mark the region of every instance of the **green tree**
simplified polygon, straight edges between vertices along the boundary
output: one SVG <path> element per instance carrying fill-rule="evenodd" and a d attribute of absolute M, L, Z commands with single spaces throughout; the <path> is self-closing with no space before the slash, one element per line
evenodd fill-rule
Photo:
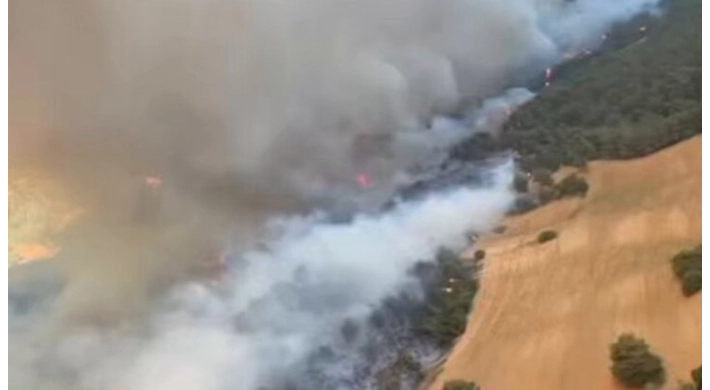
<path fill-rule="evenodd" d="M 679 278 L 682 284 L 682 290 L 685 296 L 690 296 L 701 290 L 702 284 L 702 251 L 701 245 L 692 249 L 681 251 L 672 258 L 672 269 L 677 278 Z"/>
<path fill-rule="evenodd" d="M 458 380 L 452 380 L 454 381 L 449 381 L 444 384 L 443 390 L 481 390 L 481 387 L 474 382 L 470 381 Z"/>
<path fill-rule="evenodd" d="M 572 174 L 567 176 L 563 179 L 556 186 L 557 194 L 559 198 L 565 197 L 580 196 L 585 197 L 589 189 L 589 185 L 587 181 L 582 177 L 576 174 Z"/>
<path fill-rule="evenodd" d="M 629 388 L 643 388 L 648 385 L 662 385 L 665 381 L 665 370 L 662 364 L 660 357 L 650 352 L 648 344 L 642 339 L 637 337 L 632 334 L 623 334 L 610 347 L 610 357 L 612 361 L 611 371 L 615 378 Z"/>
<path fill-rule="evenodd" d="M 552 240 L 558 237 L 558 233 L 556 231 L 552 230 L 544 230 L 538 234 L 537 241 L 539 243 L 544 243 Z"/>
<path fill-rule="evenodd" d="M 700 366 L 695 369 L 691 371 L 691 376 L 698 390 L 701 389 L 701 366 Z"/>

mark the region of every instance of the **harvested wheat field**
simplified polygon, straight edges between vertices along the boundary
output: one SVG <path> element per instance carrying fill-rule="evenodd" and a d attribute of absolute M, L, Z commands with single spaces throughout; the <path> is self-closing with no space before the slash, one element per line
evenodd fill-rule
<path fill-rule="evenodd" d="M 663 358 L 668 374 L 667 389 L 675 389 L 678 379 L 689 380 L 689 371 L 701 364 L 701 293 L 688 298 L 682 296 L 680 284 L 673 276 L 669 260 L 679 250 L 701 243 L 701 168 L 702 145 L 699 136 L 647 157 L 628 161 L 602 161 L 589 164 L 587 175 L 591 188 L 586 198 L 559 201 L 506 221 L 507 230 L 504 234 L 484 239 L 480 246 L 487 251 L 481 287 L 474 312 L 466 331 L 430 388 L 439 390 L 445 381 L 456 379 L 475 380 L 485 390 L 537 389 L 552 390 L 593 390 L 621 388 L 609 373 L 608 347 L 620 333 L 633 332 L 647 340 L 653 350 Z M 542 244 L 536 242 L 536 236 L 543 228 L 559 231 L 559 238 Z"/>

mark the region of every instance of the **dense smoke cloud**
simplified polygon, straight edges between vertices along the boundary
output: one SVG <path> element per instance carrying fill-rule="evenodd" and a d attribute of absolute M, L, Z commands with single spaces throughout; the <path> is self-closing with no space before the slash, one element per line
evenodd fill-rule
<path fill-rule="evenodd" d="M 246 269 L 236 270 L 225 300 L 192 285 L 167 313 L 155 314 L 147 297 L 155 297 L 160 286 L 184 279 L 188 264 L 213 248 L 259 238 L 261 226 L 281 214 L 308 211 L 373 194 L 384 195 L 408 176 L 408 167 L 434 162 L 449 145 L 474 131 L 496 131 L 505 112 L 532 97 L 518 88 L 480 105 L 462 105 L 483 99 L 558 60 L 565 51 L 596 42 L 609 23 L 626 18 L 655 1 L 455 0 L 298 0 L 69 0 L 65 1 L 11 0 L 9 7 L 10 129 L 11 163 L 39 163 L 52 168 L 92 210 L 90 220 L 70 233 L 59 263 L 66 278 L 54 304 L 25 303 L 11 314 L 11 387 L 27 389 L 103 388 L 144 389 L 251 389 L 280 372 L 288 373 L 324 339 L 329 344 L 333 325 L 347 316 L 365 315 L 379 300 L 407 285 L 406 270 L 417 260 L 429 259 L 440 245 L 461 246 L 465 229 L 489 227 L 505 210 L 511 197 L 500 180 L 490 190 L 462 190 L 339 226 L 287 219 L 286 229 L 269 242 L 270 250 L 241 252 Z M 135 231 L 123 224 L 133 205 L 135 188 L 147 174 L 163 177 L 167 222 L 158 228 Z M 280 298 L 278 283 L 297 284 L 304 278 L 312 306 L 296 310 Z M 386 150 L 362 156 L 357 144 L 362 134 L 378 136 Z M 359 173 L 371 175 L 377 187 L 368 191 L 354 191 Z M 240 313 L 248 313 L 253 328 L 235 331 L 233 322 Z M 82 326 L 109 322 L 109 330 Z M 330 310 L 308 311 L 322 303 Z M 263 298 L 258 310 L 246 307 Z"/>
<path fill-rule="evenodd" d="M 71 1 L 58 5 L 29 0 L 10 3 L 11 139 L 15 156 L 25 157 L 37 141 L 70 162 L 64 174 L 99 176 L 105 189 L 124 186 L 123 176 L 160 173 L 177 185 L 196 191 L 211 181 L 229 181 L 228 194 L 233 198 L 272 198 L 264 207 L 294 206 L 287 200 L 315 196 L 313 189 L 354 185 L 359 170 L 371 170 L 385 182 L 404 165 L 393 157 L 372 163 L 353 160 L 353 143 L 358 134 L 392 134 L 402 130 L 426 132 L 424 124 L 433 115 L 449 112 L 462 98 L 483 98 L 504 85 L 510 76 L 554 60 L 564 48 L 557 43 L 574 44 L 596 36 L 612 20 L 628 16 L 651 0 L 565 2 L 520 0 L 494 1 L 446 0 L 347 1 L 335 2 L 328 0 L 280 1 L 247 0 L 202 2 L 186 0 Z"/>
<path fill-rule="evenodd" d="M 348 224 L 330 224 L 316 217 L 283 219 L 273 226 L 275 237 L 266 248 L 240 254 L 223 290 L 210 290 L 198 284 L 190 284 L 178 289 L 140 329 L 119 327 L 105 332 L 84 330 L 68 332 L 55 343 L 37 337 L 44 333 L 31 330 L 51 328 L 51 323 L 37 318 L 10 337 L 11 371 L 16 383 L 46 369 L 48 375 L 34 378 L 31 388 L 46 389 L 61 385 L 73 388 L 146 390 L 151 389 L 181 390 L 254 389 L 264 386 L 279 388 L 292 381 L 302 385 L 308 378 L 299 376 L 307 358 L 319 348 L 327 346 L 335 350 L 346 347 L 340 332 L 343 322 L 366 323 L 367 318 L 383 299 L 405 290 L 417 293 L 407 272 L 417 261 L 433 259 L 438 247 L 462 248 L 466 243 L 466 232 L 491 229 L 513 200 L 513 194 L 508 189 L 513 166 L 506 164 L 493 173 L 484 189 L 462 189 L 431 197 L 421 202 L 399 205 L 389 213 L 377 216 L 361 216 Z M 338 365 L 338 377 L 351 378 L 355 376 L 350 365 Z M 29 340 L 19 337 L 29 332 Z M 362 338 L 353 343 L 366 343 Z"/>

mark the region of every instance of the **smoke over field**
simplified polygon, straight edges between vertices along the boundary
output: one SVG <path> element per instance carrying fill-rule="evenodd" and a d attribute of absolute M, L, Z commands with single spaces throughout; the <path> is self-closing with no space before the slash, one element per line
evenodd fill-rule
<path fill-rule="evenodd" d="M 650 0 L 473 0 L 298 0 L 69 0 L 62 2 L 10 0 L 10 164 L 40 164 L 61 179 L 90 209 L 85 227 L 71 231 L 60 264 L 67 279 L 50 292 L 57 300 L 31 300 L 14 306 L 10 314 L 11 389 L 245 389 L 303 383 L 305 360 L 325 345 L 337 354 L 341 342 L 335 329 L 343 320 L 361 321 L 388 296 L 412 289 L 407 272 L 417 260 L 430 260 L 439 246 L 462 247 L 466 230 L 488 230 L 510 205 L 510 163 L 503 163 L 479 189 L 460 189 L 340 225 L 314 220 L 313 211 L 364 198 L 377 204 L 410 174 L 412 166 L 430 164 L 453 143 L 473 131 L 496 131 L 510 110 L 533 97 L 527 90 L 511 89 L 494 99 L 483 100 L 556 61 L 568 50 L 594 44 L 610 22 L 624 19 L 655 2 Z M 221 295 L 198 285 L 178 283 L 173 299 L 157 293 L 157 284 L 174 286 L 191 262 L 213 247 L 233 246 L 234 265 Z M 138 231 L 125 222 L 144 177 L 159 178 L 164 192 L 165 224 Z M 351 368 L 339 364 L 324 376 L 342 379 L 341 388 L 362 388 Z M 384 140 L 385 147 L 369 154 L 358 149 L 362 138 Z M 98 309 L 115 313 L 107 319 L 94 312 Z M 49 285 L 30 286 L 40 295 Z M 247 244 L 258 240 L 265 244 L 258 250 Z"/>

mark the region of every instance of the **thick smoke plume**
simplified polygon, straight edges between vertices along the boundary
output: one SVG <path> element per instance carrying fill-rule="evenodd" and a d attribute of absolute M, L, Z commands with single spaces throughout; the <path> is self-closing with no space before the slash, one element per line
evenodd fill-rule
<path fill-rule="evenodd" d="M 183 193 L 193 194 L 198 205 L 220 203 L 203 193 L 213 186 L 221 186 L 225 202 L 276 209 L 299 207 L 301 200 L 319 196 L 319 191 L 338 186 L 354 186 L 357 172 L 366 169 L 385 180 L 404 166 L 394 158 L 377 161 L 353 161 L 354 138 L 362 134 L 394 134 L 403 130 L 426 132 L 423 124 L 433 116 L 451 111 L 462 99 L 485 98 L 506 83 L 511 76 L 554 61 L 565 47 L 594 39 L 610 21 L 629 16 L 651 0 L 610 1 L 456 0 L 337 1 L 325 0 L 277 1 L 254 0 L 228 1 L 157 0 L 145 1 L 71 0 L 60 5 L 31 0 L 10 2 L 11 140 L 15 159 L 41 156 L 65 162 L 63 175 L 95 179 L 81 191 L 121 192 L 128 177 L 160 173 Z"/>
<path fill-rule="evenodd" d="M 259 385 L 282 384 L 276 374 L 297 375 L 302 359 L 322 344 L 338 346 L 331 326 L 347 316 L 357 320 L 387 295 L 405 289 L 407 269 L 417 260 L 429 259 L 440 245 L 460 246 L 465 229 L 487 227 L 503 213 L 510 199 L 500 180 L 489 190 L 461 190 L 413 205 L 403 205 L 378 217 L 361 217 L 346 225 L 317 224 L 307 219 L 299 225 L 292 216 L 264 251 L 243 251 L 263 234 L 260 228 L 280 215 L 310 215 L 310 211 L 373 196 L 375 205 L 411 173 L 410 167 L 434 162 L 449 145 L 472 131 L 496 131 L 505 111 L 532 97 L 517 88 L 479 107 L 477 103 L 558 60 L 568 50 L 595 44 L 611 22 L 624 19 L 655 2 L 651 0 L 357 0 L 121 0 L 69 0 L 63 1 L 11 0 L 9 5 L 10 139 L 11 164 L 37 164 L 56 173 L 90 211 L 86 221 L 67 232 L 62 253 L 56 262 L 65 278 L 49 295 L 59 296 L 54 304 L 25 300 L 11 314 L 11 387 L 26 389 L 189 389 L 252 389 Z M 214 249 L 232 245 L 247 268 L 235 270 L 224 299 L 190 285 L 171 310 L 153 311 L 166 288 L 190 277 L 188 265 Z M 137 228 L 127 223 L 145 176 L 162 177 L 165 215 L 158 226 Z M 357 190 L 358 176 L 365 173 L 376 186 L 368 191 Z M 305 306 L 287 299 L 294 283 Z M 361 140 L 377 139 L 375 152 L 364 150 Z"/>
<path fill-rule="evenodd" d="M 198 284 L 190 284 L 178 289 L 140 328 L 119 328 L 105 332 L 80 331 L 68 333 L 55 343 L 39 338 L 52 324 L 36 318 L 11 338 L 11 369 L 15 383 L 34 377 L 31 388 L 44 389 L 61 385 L 73 388 L 146 390 L 153 389 L 188 390 L 282 388 L 289 383 L 301 385 L 314 381 L 307 388 L 331 388 L 308 376 L 305 365 L 310 355 L 326 346 L 336 353 L 342 348 L 354 357 L 351 361 L 332 366 L 337 373 L 322 372 L 317 375 L 355 380 L 355 351 L 368 341 L 362 336 L 346 343 L 340 330 L 345 320 L 365 326 L 369 316 L 384 299 L 405 290 L 417 294 L 414 282 L 406 271 L 419 261 L 433 259 L 439 247 L 463 248 L 468 231 L 484 232 L 492 227 L 512 201 L 514 195 L 508 189 L 513 166 L 506 164 L 498 169 L 484 190 L 461 189 L 411 204 L 401 204 L 385 215 L 359 217 L 349 224 L 331 224 L 314 217 L 282 220 L 273 226 L 275 237 L 265 248 L 240 254 L 223 290 L 210 290 Z M 344 382 L 338 388 L 364 388 Z M 34 375 L 44 370 L 49 373 L 46 377 Z"/>
<path fill-rule="evenodd" d="M 497 93 L 513 79 L 523 79 L 557 60 L 568 49 L 596 41 L 610 22 L 628 17 L 655 0 L 600 1 L 524 0 L 393 0 L 296 0 L 123 0 L 72 0 L 50 4 L 37 0 L 12 0 L 9 5 L 10 137 L 12 163 L 40 163 L 57 173 L 92 212 L 98 226 L 120 223 L 130 214 L 143 176 L 162 176 L 170 215 L 177 225 L 197 222 L 194 241 L 208 241 L 221 234 L 246 241 L 254 227 L 274 212 L 297 212 L 351 201 L 361 173 L 373 179 L 379 199 L 407 177 L 406 168 L 442 150 L 442 132 L 428 127 L 434 117 L 475 107 L 461 107 L 462 102 L 475 102 Z M 363 146 L 362 140 L 375 139 L 375 153 Z"/>

